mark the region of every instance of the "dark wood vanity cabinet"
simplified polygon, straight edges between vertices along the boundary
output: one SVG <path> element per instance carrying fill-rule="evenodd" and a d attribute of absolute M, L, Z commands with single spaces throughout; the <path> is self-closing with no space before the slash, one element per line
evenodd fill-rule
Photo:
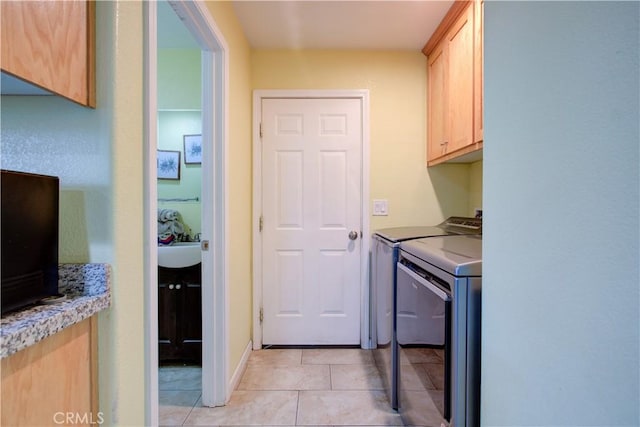
<path fill-rule="evenodd" d="M 193 266 L 182 268 L 171 268 L 159 267 L 158 274 L 158 321 L 159 355 L 160 363 L 180 362 L 185 363 L 201 363 L 202 337 L 201 296 L 201 263 Z"/>

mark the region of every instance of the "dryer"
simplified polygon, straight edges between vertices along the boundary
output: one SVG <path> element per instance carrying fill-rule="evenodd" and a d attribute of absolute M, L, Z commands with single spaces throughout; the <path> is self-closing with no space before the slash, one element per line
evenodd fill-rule
<path fill-rule="evenodd" d="M 401 243 L 397 273 L 397 291 L 398 307 L 396 312 L 398 377 L 397 385 L 398 409 L 405 425 L 441 425 L 445 420 L 455 427 L 475 427 L 480 425 L 480 359 L 482 260 L 482 236 L 453 236 L 449 235 L 409 241 Z M 442 334 L 444 346 L 434 346 L 424 340 L 425 335 L 415 331 L 421 328 L 431 336 L 435 333 Z M 444 305 L 443 316 L 437 319 L 432 316 L 432 306 Z M 400 306 L 402 300 L 406 303 L 405 307 Z"/>
<path fill-rule="evenodd" d="M 400 243 L 416 239 L 449 235 L 478 235 L 482 233 L 482 218 L 450 217 L 441 224 L 434 226 L 418 226 L 389 228 L 376 231 L 372 236 L 370 293 L 371 297 L 370 317 L 371 345 L 374 349 L 374 357 L 383 378 L 384 386 L 393 408 L 398 409 L 397 384 L 397 354 L 395 318 L 396 306 L 395 290 L 396 286 L 396 265 L 398 261 Z M 444 305 L 433 308 L 438 312 L 444 310 Z"/>

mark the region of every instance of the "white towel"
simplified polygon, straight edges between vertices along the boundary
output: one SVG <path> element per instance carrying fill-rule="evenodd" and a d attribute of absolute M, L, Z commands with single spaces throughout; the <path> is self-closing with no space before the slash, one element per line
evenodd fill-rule
<path fill-rule="evenodd" d="M 184 234 L 184 226 L 179 220 L 177 220 L 166 222 L 158 222 L 158 236 L 166 233 L 170 233 L 177 237 L 180 235 Z"/>
<path fill-rule="evenodd" d="M 157 228 L 158 240 L 160 242 L 166 241 L 169 235 L 173 235 L 174 237 L 170 244 L 176 241 L 180 241 L 185 233 L 185 226 L 182 221 L 181 215 L 177 210 L 167 209 L 158 209 L 158 224 Z"/>
<path fill-rule="evenodd" d="M 165 222 L 169 221 L 178 220 L 180 215 L 178 211 L 177 210 L 167 209 L 158 209 L 158 221 L 161 222 Z"/>

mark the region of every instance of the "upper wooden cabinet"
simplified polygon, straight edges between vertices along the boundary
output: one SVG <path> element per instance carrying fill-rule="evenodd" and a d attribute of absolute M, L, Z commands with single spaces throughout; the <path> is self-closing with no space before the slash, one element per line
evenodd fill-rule
<path fill-rule="evenodd" d="M 475 30 L 474 37 L 474 142 L 479 143 L 483 142 L 483 52 L 483 31 L 484 9 L 484 0 L 476 0 L 474 7 L 474 26 Z"/>
<path fill-rule="evenodd" d="M 482 146 L 482 51 L 481 2 L 456 1 L 447 14 L 434 34 L 424 48 L 423 53 L 428 56 L 427 69 L 427 103 L 428 117 L 427 164 L 430 166 L 455 159 L 459 162 L 461 156 L 466 155 L 470 161 L 479 157 L 470 154 L 478 151 Z"/>
<path fill-rule="evenodd" d="M 427 155 L 428 159 L 434 159 L 446 154 L 448 138 L 448 132 L 446 128 L 447 118 L 447 91 L 448 87 L 446 74 L 448 61 L 447 56 L 448 51 L 446 43 L 440 43 L 428 58 L 428 84 L 427 88 L 428 104 L 428 136 Z"/>
<path fill-rule="evenodd" d="M 83 105 L 95 108 L 95 1 L 1 1 L 1 67 L 2 71 Z"/>

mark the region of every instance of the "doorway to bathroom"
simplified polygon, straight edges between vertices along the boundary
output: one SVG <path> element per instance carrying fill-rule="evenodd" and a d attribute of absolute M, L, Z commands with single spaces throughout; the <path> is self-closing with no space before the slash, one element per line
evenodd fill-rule
<path fill-rule="evenodd" d="M 166 378 L 160 381 L 159 364 L 187 365 L 191 368 L 179 373 L 183 379 L 201 387 L 201 401 L 204 406 L 224 405 L 227 396 L 225 308 L 226 282 L 226 147 L 227 141 L 225 128 L 227 73 L 225 60 L 226 44 L 203 2 L 185 1 L 145 2 L 146 125 L 145 129 L 147 174 L 145 211 L 147 216 L 146 291 L 148 401 L 146 418 L 152 426 L 158 424 L 160 388 L 166 386 Z M 162 393 L 165 399 L 171 399 L 171 393 Z"/>

